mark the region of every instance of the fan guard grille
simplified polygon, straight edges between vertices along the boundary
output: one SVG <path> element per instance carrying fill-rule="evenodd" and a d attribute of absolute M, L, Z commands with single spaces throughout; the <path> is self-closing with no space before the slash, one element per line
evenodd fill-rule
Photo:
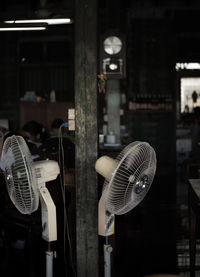
<path fill-rule="evenodd" d="M 156 168 L 156 155 L 154 149 L 146 142 L 133 142 L 124 148 L 121 153 L 117 156 L 116 160 L 118 164 L 115 170 L 112 175 L 111 180 L 105 180 L 103 188 L 103 196 L 105 200 L 105 206 L 107 210 L 114 214 L 124 214 L 132 209 L 142 201 L 149 189 L 152 183 L 155 174 Z"/>
<path fill-rule="evenodd" d="M 39 201 L 39 194 L 35 176 L 32 171 L 31 166 L 33 162 L 32 159 L 31 154 L 27 145 L 23 137 L 14 135 L 7 138 L 4 143 L 2 153 L 2 161 L 5 167 L 5 172 L 4 172 L 6 180 L 7 186 L 7 190 L 11 200 L 18 210 L 23 214 L 30 214 L 38 209 Z"/>

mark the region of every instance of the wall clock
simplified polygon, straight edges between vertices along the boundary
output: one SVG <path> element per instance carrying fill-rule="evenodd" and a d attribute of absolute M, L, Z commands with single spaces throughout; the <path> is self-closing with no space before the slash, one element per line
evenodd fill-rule
<path fill-rule="evenodd" d="M 108 79 L 118 79 L 125 78 L 125 71 L 126 73 L 125 66 L 125 39 L 124 35 L 118 32 L 110 31 L 101 36 L 100 43 L 100 72 L 106 75 Z"/>
<path fill-rule="evenodd" d="M 108 55 L 113 55 L 117 54 L 121 51 L 122 47 L 122 41 L 119 37 L 115 36 L 111 36 L 107 37 L 104 41 L 104 46 L 103 44 L 104 50 Z"/>

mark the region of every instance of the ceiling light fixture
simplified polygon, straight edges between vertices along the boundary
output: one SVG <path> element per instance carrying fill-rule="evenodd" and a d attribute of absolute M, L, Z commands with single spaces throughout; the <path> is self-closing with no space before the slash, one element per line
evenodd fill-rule
<path fill-rule="evenodd" d="M 0 31 L 39 31 L 46 30 L 47 26 L 47 24 L 8 24 L 4 23 L 6 24 L 0 24 Z"/>
<path fill-rule="evenodd" d="M 49 25 L 67 24 L 71 24 L 72 22 L 73 21 L 69 18 L 52 18 L 48 19 L 27 19 L 21 20 L 23 19 L 17 20 L 7 20 L 3 22 L 6 23 L 13 23 L 11 24 L 20 23 L 47 23 Z"/>

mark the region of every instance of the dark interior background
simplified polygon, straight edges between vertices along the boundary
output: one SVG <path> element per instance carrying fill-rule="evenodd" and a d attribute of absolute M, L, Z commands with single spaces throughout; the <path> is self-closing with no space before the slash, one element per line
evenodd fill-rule
<path fill-rule="evenodd" d="M 126 38 L 126 77 L 120 80 L 121 91 L 126 100 L 121 107 L 124 111 L 121 121 L 125 128 L 125 135 L 122 139 L 124 145 L 131 141 L 140 140 L 148 141 L 156 149 L 158 164 L 155 179 L 150 192 L 143 203 L 127 214 L 116 219 L 116 229 L 114 259 L 114 276 L 123 276 L 133 273 L 137 276 L 159 272 L 188 274 L 188 247 L 187 186 L 187 179 L 198 177 L 199 160 L 198 149 L 194 156 L 191 151 L 191 160 L 177 165 L 176 141 L 178 128 L 192 128 L 195 119 L 194 114 L 188 118 L 180 114 L 180 77 L 185 76 L 200 76 L 200 71 L 175 70 L 176 62 L 200 62 L 200 26 L 199 22 L 200 8 L 200 2 L 193 0 L 157 0 L 113 1 L 104 0 L 98 2 L 98 42 L 103 34 L 109 30 L 119 30 Z M 74 24 L 59 26 L 51 26 L 46 32 L 0 32 L 0 119 L 8 119 L 10 129 L 20 128 L 20 103 L 26 91 L 33 90 L 48 101 L 51 89 L 55 89 L 57 101 L 74 103 L 74 25 Z M 40 1 L 12 0 L 2 0 L 0 6 L 0 21 L 6 18 L 33 16 L 41 7 Z M 47 0 L 44 8 L 51 14 L 75 16 L 74 1 L 60 0 Z M 130 104 L 133 100 L 139 103 L 145 102 L 162 101 L 171 105 L 169 109 L 149 110 L 145 109 L 135 110 L 130 109 Z M 105 96 L 101 94 L 98 98 L 99 104 L 99 130 L 102 130 Z M 100 148 L 98 154 L 107 153 L 107 149 Z M 118 149 L 112 149 L 110 155 L 118 154 Z M 100 56 L 100 47 L 98 43 L 98 58 Z M 181 253 L 180 243 L 185 249 Z"/>

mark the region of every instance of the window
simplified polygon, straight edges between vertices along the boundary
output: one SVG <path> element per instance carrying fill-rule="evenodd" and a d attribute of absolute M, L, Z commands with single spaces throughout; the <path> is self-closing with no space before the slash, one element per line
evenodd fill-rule
<path fill-rule="evenodd" d="M 194 112 L 194 108 L 199 107 L 200 107 L 200 77 L 182 77 L 180 80 L 180 86 L 181 92 L 180 96 L 181 106 L 181 113 L 192 113 Z"/>

